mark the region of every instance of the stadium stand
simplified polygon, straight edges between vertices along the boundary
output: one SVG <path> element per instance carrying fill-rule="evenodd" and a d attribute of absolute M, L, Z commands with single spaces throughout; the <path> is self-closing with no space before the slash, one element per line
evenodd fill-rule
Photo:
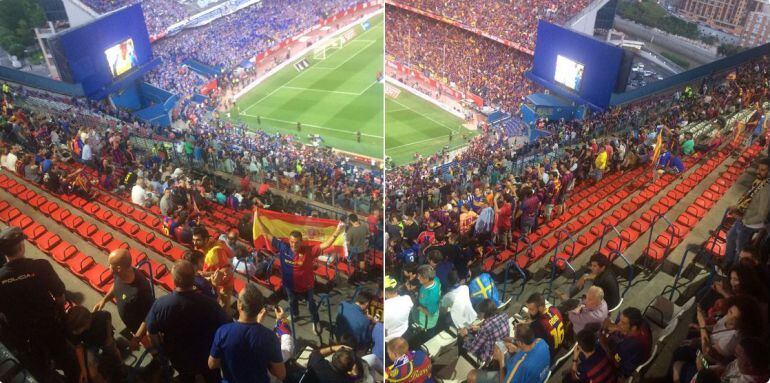
<path fill-rule="evenodd" d="M 104 319 L 103 311 L 112 312 L 112 322 L 121 334 L 120 356 L 129 358 L 113 367 L 113 373 L 155 381 L 166 381 L 174 372 L 160 367 L 167 356 L 182 379 L 190 372 L 179 361 L 170 344 L 165 344 L 160 355 L 149 356 L 147 339 L 121 324 L 123 318 L 107 297 L 119 277 L 112 259 L 126 253 L 132 267 L 148 279 L 158 302 L 170 302 L 180 286 L 175 280 L 175 271 L 185 274 L 185 260 L 196 259 L 192 252 L 200 227 L 240 253 L 215 267 L 235 270 L 230 286 L 216 272 L 208 274 L 218 290 L 210 290 L 223 307 L 206 309 L 215 317 L 219 311 L 246 316 L 236 308 L 232 294 L 248 300 L 263 294 L 267 316 L 276 317 L 276 326 L 266 330 L 270 337 L 260 342 L 261 347 L 272 347 L 271 337 L 294 339 L 275 362 L 287 362 L 292 368 L 289 373 L 297 379 L 305 371 L 325 368 L 315 355 L 346 354 L 348 344 L 357 348 L 352 360 L 358 375 L 381 380 L 376 355 L 370 355 L 371 343 L 378 342 L 377 330 L 363 313 L 382 319 L 381 300 L 370 277 L 363 277 L 356 266 L 338 254 L 323 254 L 309 268 L 318 304 L 309 310 L 321 317 L 322 328 L 305 315 L 287 309 L 285 314 L 268 310 L 268 303 L 280 307 L 286 303 L 282 253 L 252 247 L 252 209 L 256 205 L 291 214 L 340 217 L 340 210 L 314 210 L 311 203 L 299 203 L 276 192 L 280 183 L 348 208 L 375 206 L 370 198 L 380 194 L 374 175 L 325 150 L 292 144 L 292 137 L 262 133 L 253 136 L 220 121 L 200 125 L 180 136 L 170 130 L 162 134 L 107 106 L 69 99 L 31 89 L 4 86 L 2 109 L 0 217 L 3 228 L 18 228 L 26 237 L 26 257 L 49 260 L 68 293 L 67 320 L 98 305 L 91 317 Z M 377 250 L 378 216 L 374 213 L 361 225 L 365 231 L 362 264 L 371 266 L 377 278 L 382 265 L 382 252 Z M 26 368 L 42 360 L 45 367 L 30 369 L 31 373 L 47 382 L 47 354 L 28 354 L 12 339 L 8 343 Z M 349 331 L 334 325 L 340 321 L 361 325 L 362 315 L 366 322 L 362 331 L 372 335 L 351 341 Z M 360 316 L 338 309 L 349 302 L 356 302 Z M 190 338 L 204 341 L 207 355 L 212 343 L 204 332 Z M 145 342 L 144 354 L 125 343 Z M 11 257 L 11 247 L 2 244 L 3 255 Z M 223 180 L 221 175 L 241 175 L 241 179 Z M 210 370 L 205 363 L 196 367 L 202 374 Z M 65 324 L 59 316 L 49 323 Z M 330 336 L 324 343 L 323 332 L 328 328 Z M 211 287 L 210 282 L 203 282 L 202 292 Z M 304 167 L 300 175 L 296 171 L 298 162 Z M 249 177 L 266 180 L 254 184 Z M 209 258 L 200 261 L 208 269 Z M 225 373 L 233 373 L 234 367 L 228 366 Z M 88 371 L 93 380 L 98 372 Z M 157 330 L 148 323 L 149 333 Z M 5 300 L 1 310 L 9 310 Z M 168 208 L 175 202 L 180 209 Z M 256 294 L 252 286 L 261 286 Z M 23 308 L 32 302 L 21 302 Z"/>
<path fill-rule="evenodd" d="M 767 284 L 757 282 L 766 274 L 769 237 L 755 225 L 770 213 L 767 205 L 767 89 L 762 83 L 769 70 L 761 57 L 702 80 L 698 91 L 687 85 L 597 114 L 582 122 L 540 121 L 538 127 L 555 133 L 515 152 L 509 149 L 515 133 L 504 124 L 482 132 L 452 163 L 436 167 L 444 160 L 433 157 L 388 171 L 386 187 L 386 269 L 393 296 L 386 291 L 386 311 L 400 295 L 411 296 L 422 312 L 402 319 L 409 322 L 395 335 L 404 337 L 415 358 L 426 357 L 435 380 L 454 381 L 496 379 L 498 353 L 495 341 L 506 336 L 505 345 L 538 360 L 538 342 L 528 338 L 528 326 L 551 350 L 545 369 L 535 361 L 518 369 L 540 376 L 536 381 L 588 381 L 595 358 L 607 358 L 607 372 L 630 381 L 688 381 L 697 375 L 739 376 L 764 381 L 770 377 L 765 357 L 750 358 L 743 350 L 767 351 L 760 344 L 767 335 Z M 393 19 L 417 30 L 449 28 L 399 9 Z M 697 342 L 671 352 L 692 336 L 691 328 L 700 329 L 705 346 L 699 348 Z M 761 319 L 749 325 L 751 311 L 761 312 Z M 386 373 L 399 375 L 400 370 L 394 368 Z M 743 213 L 750 202 L 753 213 Z M 738 252 L 748 261 L 736 261 Z M 730 335 L 720 336 L 723 327 Z"/>

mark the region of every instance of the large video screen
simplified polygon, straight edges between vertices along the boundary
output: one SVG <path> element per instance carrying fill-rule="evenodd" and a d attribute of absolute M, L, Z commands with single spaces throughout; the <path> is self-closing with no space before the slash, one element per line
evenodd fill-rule
<path fill-rule="evenodd" d="M 603 109 L 608 106 L 620 73 L 624 53 L 622 48 L 605 43 L 588 36 L 541 20 L 538 27 L 532 70 L 527 74 L 528 78 L 556 94 L 580 103 L 585 103 L 597 109 Z"/>
<path fill-rule="evenodd" d="M 141 4 L 138 3 L 104 15 L 89 23 L 62 32 L 51 39 L 52 52 L 63 81 L 82 84 L 86 96 L 97 94 L 117 81 L 121 81 L 135 72 L 135 68 L 143 66 L 153 60 L 152 50 Z"/>
<path fill-rule="evenodd" d="M 573 90 L 579 91 L 584 71 L 584 65 L 563 56 L 557 55 L 554 79 L 556 82 L 560 83 Z"/>
<path fill-rule="evenodd" d="M 134 48 L 133 40 L 129 38 L 114 46 L 106 50 L 105 53 L 112 75 L 115 77 L 119 76 L 124 73 L 137 66 L 139 61 L 137 58 Z"/>

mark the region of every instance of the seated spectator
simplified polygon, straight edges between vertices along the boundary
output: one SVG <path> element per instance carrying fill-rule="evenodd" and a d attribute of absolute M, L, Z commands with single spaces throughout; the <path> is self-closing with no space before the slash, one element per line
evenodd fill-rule
<path fill-rule="evenodd" d="M 81 381 L 83 377 L 95 382 L 106 382 L 119 381 L 126 373 L 123 368 L 121 355 L 117 348 L 114 337 L 114 331 L 110 313 L 106 311 L 98 311 L 92 314 L 88 309 L 82 306 L 74 306 L 66 313 L 66 322 L 71 342 L 76 346 L 76 353 L 81 372 Z"/>
<path fill-rule="evenodd" d="M 531 320 L 530 327 L 537 338 L 544 339 L 548 344 L 552 360 L 563 342 L 565 333 L 565 325 L 561 314 L 555 306 L 546 307 L 545 299 L 541 293 L 534 293 L 526 300 L 526 306 Z"/>
<path fill-rule="evenodd" d="M 335 322 L 335 328 L 337 339 L 341 339 L 345 334 L 355 340 L 355 349 L 367 347 L 371 341 L 370 335 L 372 320 L 365 314 L 372 296 L 366 291 L 361 291 L 356 295 L 354 303 L 346 301 L 341 302 Z"/>
<path fill-rule="evenodd" d="M 459 283 L 457 273 L 454 269 L 447 275 L 447 282 L 450 287 L 448 292 L 442 297 L 441 304 L 441 309 L 445 312 L 449 313 L 450 326 L 459 329 L 468 327 L 477 320 L 477 314 L 472 305 L 468 286 Z"/>
<path fill-rule="evenodd" d="M 520 324 L 516 326 L 515 335 L 512 342 L 507 337 L 503 342 L 508 353 L 504 353 L 499 347 L 494 346 L 493 357 L 499 364 L 499 370 L 495 371 L 474 370 L 470 371 L 467 377 L 467 383 L 521 382 L 532 383 L 544 383 L 548 374 L 550 365 L 550 354 L 546 342 L 536 337 L 528 324 Z"/>
<path fill-rule="evenodd" d="M 692 133 L 688 132 L 686 133 L 685 134 L 685 140 L 682 144 L 682 154 L 686 156 L 692 155 L 695 149 L 695 144 Z"/>
<path fill-rule="evenodd" d="M 768 349 L 767 343 L 760 338 L 754 337 L 744 337 L 739 342 L 735 350 L 735 359 L 722 369 L 719 365 L 713 369 L 722 372 L 722 382 L 765 382 L 770 380 L 770 349 Z"/>
<path fill-rule="evenodd" d="M 572 296 L 584 288 L 586 282 L 590 282 L 594 286 L 600 287 L 604 293 L 604 298 L 609 308 L 615 308 L 620 302 L 620 296 L 617 278 L 612 270 L 608 267 L 610 263 L 607 257 L 597 252 L 591 256 L 589 263 L 590 273 L 582 275 L 575 284 L 575 288 L 571 292 Z"/>
<path fill-rule="evenodd" d="M 573 352 L 572 363 L 570 370 L 566 372 L 563 381 L 565 383 L 615 383 L 618 377 L 613 362 L 599 343 L 597 337 L 596 332 L 585 329 L 576 334 L 576 338 L 577 346 Z"/>
<path fill-rule="evenodd" d="M 582 303 L 578 303 L 576 308 L 567 308 L 563 311 L 568 311 L 567 317 L 572 328 L 573 333 L 577 333 L 581 331 L 585 328 L 589 328 L 594 330 L 598 330 L 608 315 L 608 308 L 604 296 L 603 290 L 597 286 L 591 286 L 588 290 L 585 298 Z"/>
<path fill-rule="evenodd" d="M 458 334 L 462 341 L 462 349 L 473 355 L 483 363 L 487 361 L 491 358 L 495 342 L 511 334 L 507 312 L 498 312 L 497 306 L 492 301 L 487 299 L 480 304 L 477 311 L 481 324 L 473 324 L 469 327 L 459 329 Z"/>
<path fill-rule="evenodd" d="M 365 381 L 369 373 L 368 367 L 364 361 L 356 357 L 355 353 L 350 347 L 343 345 L 335 345 L 312 351 L 308 363 L 308 369 L 301 382 L 310 383 L 352 383 L 361 381 Z M 333 354 L 331 362 L 325 359 L 330 355 Z"/>
<path fill-rule="evenodd" d="M 147 202 L 147 192 L 144 187 L 144 182 L 142 179 L 138 179 L 134 185 L 131 190 L 131 199 L 132 203 L 140 206 L 145 207 Z"/>
<path fill-rule="evenodd" d="M 240 242 L 239 237 L 239 232 L 237 228 L 232 228 L 226 232 L 228 233 L 222 234 L 219 237 L 219 241 L 224 243 L 230 250 L 234 258 L 246 258 L 249 254 L 249 250 L 244 244 Z"/>
<path fill-rule="evenodd" d="M 263 302 L 263 298 L 256 285 L 249 283 L 239 293 L 237 302 L 238 316 L 237 321 L 225 324 L 218 328 L 215 334 L 208 359 L 208 365 L 210 369 L 215 370 L 221 369 L 224 379 L 228 382 L 269 382 L 268 372 L 281 381 L 287 376 L 279 341 L 270 330 L 261 324 L 266 312 Z"/>
<path fill-rule="evenodd" d="M 632 307 L 623 310 L 619 318 L 618 324 L 606 324 L 604 328 L 607 332 L 603 332 L 599 339 L 602 346 L 613 359 L 619 375 L 627 379 L 631 377 L 637 367 L 648 359 L 652 350 L 652 337 L 649 325 L 645 320 L 640 310 Z"/>
<path fill-rule="evenodd" d="M 408 342 L 404 338 L 396 337 L 387 342 L 386 350 L 388 358 L 393 363 L 386 368 L 384 377 L 386 382 L 423 383 L 432 382 L 432 363 L 430 357 L 421 350 L 410 351 Z"/>
<path fill-rule="evenodd" d="M 390 276 L 386 276 L 384 286 L 385 290 L 384 297 L 384 307 L 385 341 L 400 337 L 406 332 L 409 327 L 409 319 L 413 305 L 413 301 L 409 295 L 399 295 L 397 281 Z"/>

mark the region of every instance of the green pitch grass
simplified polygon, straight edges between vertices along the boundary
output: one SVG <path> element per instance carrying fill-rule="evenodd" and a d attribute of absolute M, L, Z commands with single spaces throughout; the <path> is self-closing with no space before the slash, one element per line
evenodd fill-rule
<path fill-rule="evenodd" d="M 396 165 L 402 165 L 413 161 L 415 152 L 427 156 L 440 152 L 445 145 L 449 146 L 450 150 L 466 145 L 463 134 L 469 139 L 477 134 L 473 131 L 462 127 L 464 121 L 438 107 L 433 104 L 414 95 L 403 89 L 397 98 L 386 97 L 385 105 L 386 113 L 386 155 L 390 157 Z M 452 141 L 448 139 L 452 132 Z"/>
<path fill-rule="evenodd" d="M 383 15 L 378 15 L 370 18 L 371 28 L 365 32 L 359 23 L 355 27 L 357 36 L 338 49 L 327 50 L 325 59 L 313 60 L 313 49 L 305 57 L 311 65 L 299 73 L 292 63 L 300 62 L 299 58 L 260 84 L 237 101 L 235 110 L 240 111 L 238 117 L 233 112 L 232 117 L 247 123 L 250 128 L 296 135 L 304 142 L 308 141 L 308 134 L 319 134 L 324 140 L 325 144 L 334 148 L 379 159 L 383 158 L 383 84 L 376 81 L 377 74 L 383 71 Z M 357 131 L 361 131 L 361 143 L 357 142 Z M 297 122 L 301 122 L 301 130 L 297 131 Z"/>

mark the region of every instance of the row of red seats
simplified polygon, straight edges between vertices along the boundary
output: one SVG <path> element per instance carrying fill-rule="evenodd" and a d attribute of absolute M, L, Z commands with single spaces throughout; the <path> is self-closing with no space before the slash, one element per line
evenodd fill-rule
<path fill-rule="evenodd" d="M 154 281 L 168 290 L 173 289 L 173 282 L 167 266 L 148 258 L 146 254 L 129 246 L 127 243 L 114 238 L 112 234 L 91 223 L 85 222 L 82 217 L 74 214 L 69 210 L 24 186 L 21 182 L 30 182 L 13 175 L 6 176 L 0 173 L 0 186 L 14 196 L 63 226 L 71 232 L 78 235 L 85 240 L 92 243 L 101 250 L 105 256 L 115 250 L 122 248 L 128 249 L 135 265 L 146 260 L 152 269 Z M 72 206 L 86 213 L 89 203 L 80 197 L 72 196 L 64 197 L 70 200 Z"/>

